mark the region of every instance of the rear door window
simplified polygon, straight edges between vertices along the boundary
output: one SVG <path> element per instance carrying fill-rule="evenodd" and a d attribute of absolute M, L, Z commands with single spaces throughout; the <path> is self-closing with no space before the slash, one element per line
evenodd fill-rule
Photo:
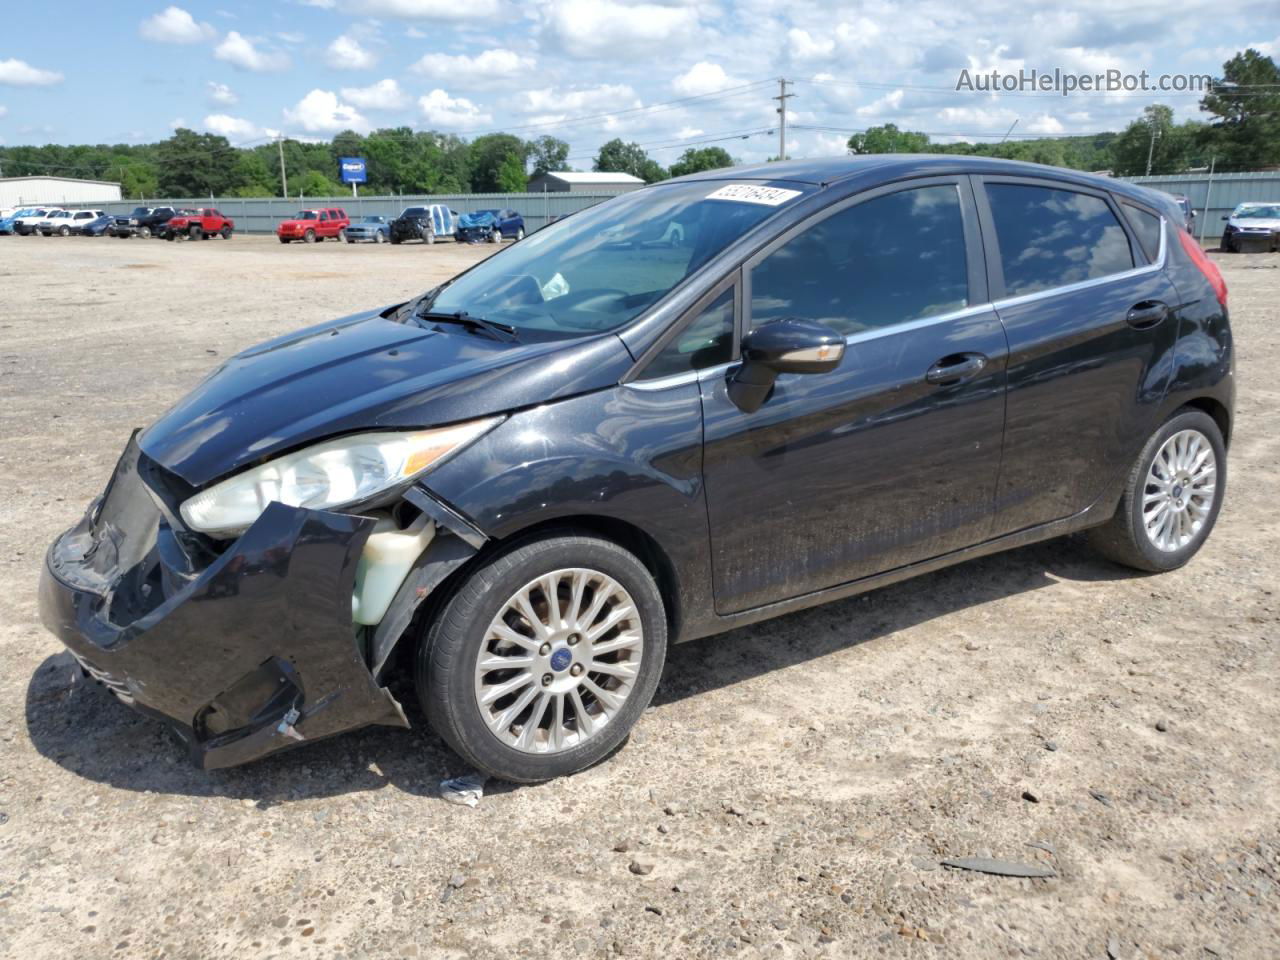
<path fill-rule="evenodd" d="M 1127 234 L 1109 204 L 1101 197 L 1081 192 L 1035 185 L 987 182 L 985 186 L 998 239 L 1006 296 L 1019 296 L 1125 272 L 1135 265 Z"/>
<path fill-rule="evenodd" d="M 844 336 L 954 311 L 968 305 L 968 272 L 962 208 L 958 185 L 944 184 L 908 189 L 876 197 L 837 212 L 787 241 L 753 268 L 751 283 L 751 322 L 753 326 L 776 319 L 799 318 L 823 322 Z"/>

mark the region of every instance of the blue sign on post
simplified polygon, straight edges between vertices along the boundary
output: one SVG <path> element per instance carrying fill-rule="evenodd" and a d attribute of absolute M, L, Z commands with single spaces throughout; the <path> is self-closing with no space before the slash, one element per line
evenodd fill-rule
<path fill-rule="evenodd" d="M 352 184 L 367 183 L 367 177 L 366 162 L 364 158 L 354 157 L 340 157 L 340 170 L 341 182 Z"/>

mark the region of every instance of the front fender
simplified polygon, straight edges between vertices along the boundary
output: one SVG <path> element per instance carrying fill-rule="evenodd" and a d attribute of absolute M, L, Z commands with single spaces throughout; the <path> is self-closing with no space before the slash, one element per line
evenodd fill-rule
<path fill-rule="evenodd" d="M 676 596 L 665 598 L 682 623 L 689 611 L 710 610 L 709 537 L 702 479 L 702 415 L 698 384 L 689 382 L 657 390 L 624 384 L 516 413 L 495 430 L 427 476 L 424 485 L 490 538 L 499 541 L 551 520 L 613 520 L 641 530 L 658 546 L 675 576 Z"/>

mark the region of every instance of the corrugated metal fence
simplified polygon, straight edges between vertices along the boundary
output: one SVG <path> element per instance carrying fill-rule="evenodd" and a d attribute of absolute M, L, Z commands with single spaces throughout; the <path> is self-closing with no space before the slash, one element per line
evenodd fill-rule
<path fill-rule="evenodd" d="M 615 196 L 615 192 L 578 193 L 562 192 L 530 194 L 476 194 L 423 196 L 395 195 L 362 197 L 244 198 L 223 197 L 155 199 L 75 205 L 102 209 L 114 214 L 127 214 L 137 206 L 214 207 L 235 221 L 237 231 L 247 233 L 272 233 L 279 222 L 289 218 L 300 210 L 329 207 L 342 207 L 353 221 L 368 215 L 395 217 L 406 207 L 442 203 L 461 214 L 481 209 L 512 208 L 524 217 L 527 233 L 546 225 L 550 218 L 567 215 Z"/>
<path fill-rule="evenodd" d="M 1211 181 L 1207 172 L 1195 174 L 1122 178 L 1128 181 L 1173 194 L 1186 195 L 1197 215 L 1196 234 L 1201 236 L 1201 227 L 1206 240 L 1221 236 L 1222 217 L 1228 215 L 1240 202 L 1280 202 L 1280 170 L 1267 172 L 1214 174 Z"/>

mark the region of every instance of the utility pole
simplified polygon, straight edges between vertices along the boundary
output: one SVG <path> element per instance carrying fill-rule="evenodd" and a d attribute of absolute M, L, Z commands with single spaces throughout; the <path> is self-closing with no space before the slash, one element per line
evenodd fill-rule
<path fill-rule="evenodd" d="M 1151 129 L 1151 133 L 1148 156 L 1146 166 L 1146 176 L 1151 176 L 1154 146 L 1157 136 L 1158 130 L 1153 123 Z"/>
<path fill-rule="evenodd" d="M 1203 246 L 1206 227 L 1209 219 L 1210 205 L 1214 174 L 1216 162 L 1216 156 L 1211 156 L 1211 162 L 1209 170 L 1203 214 L 1200 225 L 1198 241 L 1202 247 Z"/>
<path fill-rule="evenodd" d="M 786 131 L 786 101 L 796 95 L 787 93 L 787 86 L 789 81 L 784 78 L 779 78 L 780 90 L 779 95 L 773 98 L 780 104 L 776 111 L 780 115 L 779 132 L 779 153 L 778 157 L 780 161 L 786 159 L 785 147 Z"/>
<path fill-rule="evenodd" d="M 283 136 L 281 133 L 277 138 L 281 171 L 282 193 L 282 197 L 288 198 L 286 170 L 283 149 Z"/>

